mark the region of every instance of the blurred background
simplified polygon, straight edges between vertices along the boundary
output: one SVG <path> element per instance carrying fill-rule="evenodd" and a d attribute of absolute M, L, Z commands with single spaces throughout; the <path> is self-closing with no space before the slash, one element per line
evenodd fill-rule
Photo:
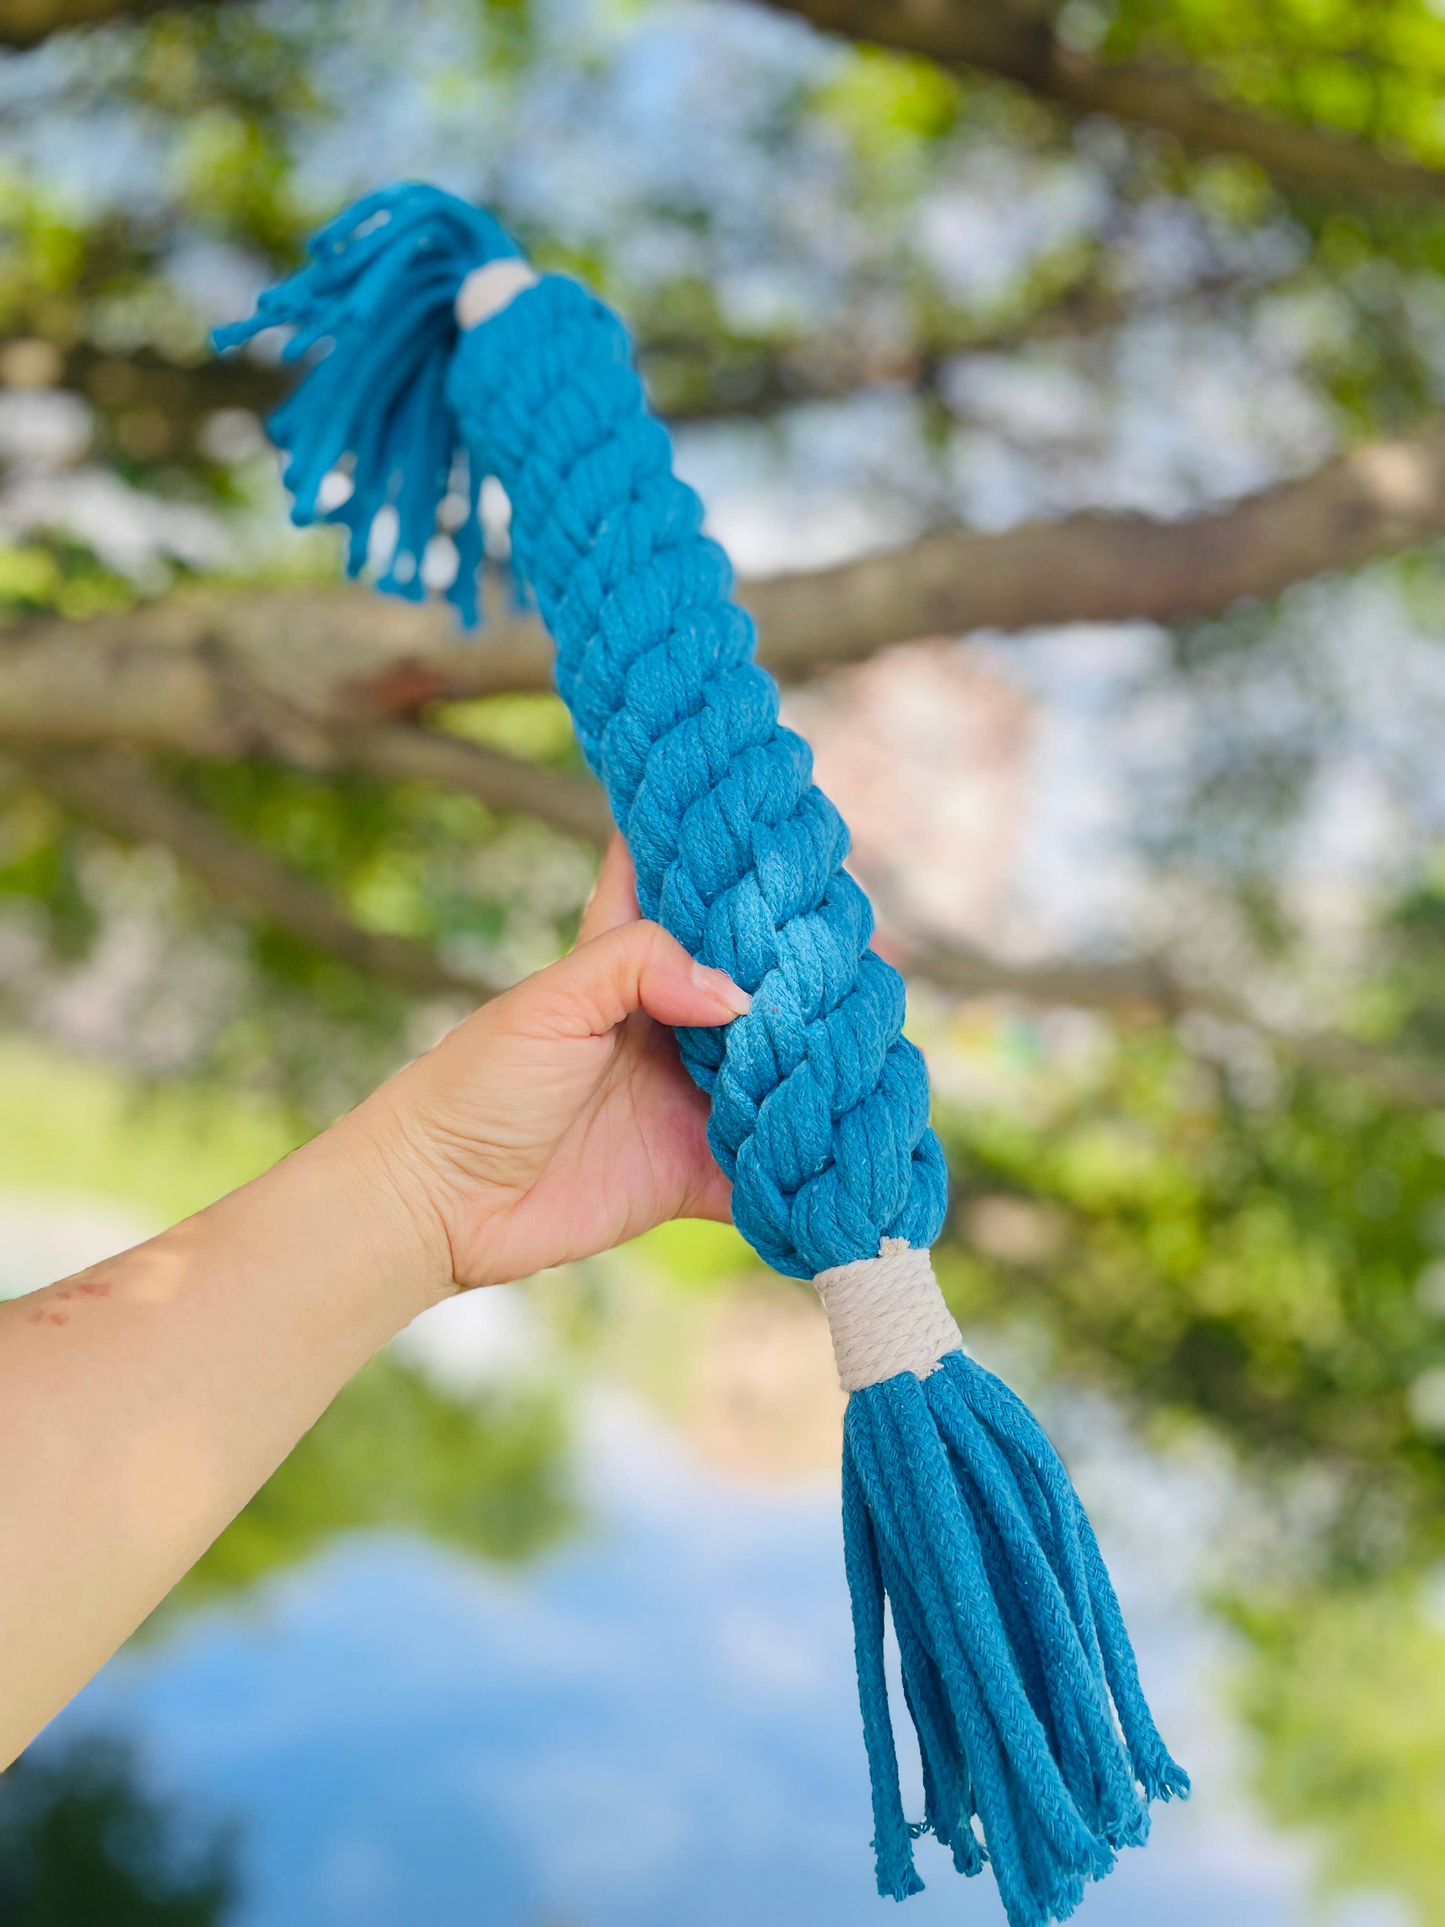
<path fill-rule="evenodd" d="M 940 1273 L 972 1348 L 1038 1404 L 1100 1525 L 1162 1726 L 1198 1790 L 1082 1909 L 1092 1923 L 1445 1923 L 1445 556 L 1445 10 L 1433 0 L 787 0 L 210 0 L 0 0 L 0 1293 L 19 1294 L 149 1233 L 265 1167 L 464 1013 L 568 944 L 607 829 L 530 617 L 498 586 L 475 639 L 438 610 L 343 587 L 332 531 L 292 531 L 261 423 L 289 384 L 274 337 L 223 361 L 206 347 L 345 200 L 395 177 L 423 177 L 491 205 L 542 265 L 582 275 L 630 319 L 649 390 L 740 574 L 793 724 L 809 734 L 909 990 L 954 1180 Z M 636 1927 L 878 1920 L 835 1505 L 840 1401 L 812 1294 L 761 1269 L 727 1228 L 679 1224 L 614 1255 L 431 1312 L 366 1369 L 149 1624 L 0 1781 L 0 1921 L 7 1927 Z M 916 1921 L 1001 1920 L 989 1877 L 963 1888 L 924 1842 Z M 506 502 L 486 497 L 492 553 L 506 557 Z M 444 532 L 426 558 L 433 588 L 456 566 Z"/>

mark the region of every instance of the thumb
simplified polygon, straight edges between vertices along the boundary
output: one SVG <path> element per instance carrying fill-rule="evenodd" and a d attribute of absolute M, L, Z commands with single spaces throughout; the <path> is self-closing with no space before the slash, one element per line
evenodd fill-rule
<path fill-rule="evenodd" d="M 533 1021 L 542 1034 L 552 1037 L 603 1035 L 640 1008 L 660 1022 L 676 1026 L 710 1026 L 726 1024 L 749 1010 L 752 999 L 724 972 L 698 963 L 656 922 L 640 920 L 621 924 L 578 946 L 572 953 L 530 979 L 521 991 L 533 1005 Z"/>

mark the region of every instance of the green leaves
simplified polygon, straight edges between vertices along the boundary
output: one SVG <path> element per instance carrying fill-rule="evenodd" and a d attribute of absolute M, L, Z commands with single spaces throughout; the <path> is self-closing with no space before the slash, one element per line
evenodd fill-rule
<path fill-rule="evenodd" d="M 1445 1861 L 1440 1852 L 1440 1817 L 1445 1808 L 1445 1630 L 1431 1589 L 1396 1580 L 1269 1605 L 1237 1605 L 1233 1615 L 1252 1651 L 1237 1680 L 1240 1703 L 1258 1743 L 1257 1785 L 1279 1820 L 1315 1830 L 1322 1857 L 1322 1884 L 1335 1891 L 1374 1888 L 1406 1897 L 1422 1927 L 1445 1920 Z"/>
<path fill-rule="evenodd" d="M 1445 77 L 1445 19 L 1425 0 L 1271 0 L 1264 6 L 1248 0 L 1118 0 L 1100 49 L 1108 57 L 1139 59 L 1159 55 L 1202 69 L 1223 96 L 1365 140 L 1432 165 L 1445 164 L 1445 127 L 1437 107 Z"/>
<path fill-rule="evenodd" d="M 197 1826 L 189 1812 L 147 1790 L 130 1749 L 111 1739 L 91 1738 L 73 1741 L 63 1753 L 35 1748 L 0 1776 L 0 1921 L 7 1927 L 65 1927 L 87 1921 L 111 1927 L 220 1927 L 239 1891 L 229 1830 Z"/>
<path fill-rule="evenodd" d="M 1166 1037 L 1148 1033 L 1118 1042 L 1087 1089 L 1058 1096 L 1025 1121 L 1018 1110 L 945 1117 L 945 1143 L 968 1176 L 950 1281 L 965 1317 L 1026 1317 L 1048 1328 L 1069 1370 L 1099 1379 L 1158 1419 L 1211 1426 L 1241 1451 L 1252 1475 L 1269 1482 L 1316 1466 L 1339 1482 L 1338 1537 L 1320 1548 L 1325 1560 L 1370 1565 L 1377 1555 L 1357 1539 L 1358 1507 L 1372 1489 L 1409 1493 L 1411 1560 L 1445 1549 L 1445 1455 L 1411 1409 L 1411 1385 L 1445 1361 L 1445 1328 L 1415 1288 L 1436 1252 L 1445 1179 L 1440 1133 L 1429 1122 L 1313 1075 L 1284 1075 L 1273 1094 L 1242 1098 L 1222 1066 L 1203 1063 Z M 969 1201 L 1010 1195 L 1052 1213 L 1058 1229 L 1050 1241 L 1011 1259 Z"/>

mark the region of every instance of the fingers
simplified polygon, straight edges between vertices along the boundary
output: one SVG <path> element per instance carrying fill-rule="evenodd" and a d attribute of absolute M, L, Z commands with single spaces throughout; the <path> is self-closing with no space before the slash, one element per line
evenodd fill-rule
<path fill-rule="evenodd" d="M 584 910 L 579 930 L 578 945 L 583 944 L 613 928 L 641 918 L 636 895 L 635 872 L 628 848 L 620 833 L 615 832 L 604 855 L 594 890 Z"/>
<path fill-rule="evenodd" d="M 635 919 L 608 928 L 532 979 L 513 996 L 529 995 L 548 1036 L 603 1035 L 639 1009 L 661 1022 L 677 1026 L 724 1025 L 750 1008 L 751 999 L 723 972 L 695 963 L 677 941 L 655 923 Z"/>

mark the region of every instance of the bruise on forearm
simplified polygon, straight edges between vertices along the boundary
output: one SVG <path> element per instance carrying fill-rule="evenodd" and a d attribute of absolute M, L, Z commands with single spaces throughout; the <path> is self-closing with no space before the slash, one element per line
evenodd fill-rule
<path fill-rule="evenodd" d="M 83 1301 L 110 1298 L 114 1287 L 108 1260 L 107 1265 L 95 1267 L 43 1288 L 27 1297 L 25 1315 L 28 1323 L 63 1326 L 69 1322 L 73 1305 Z"/>

